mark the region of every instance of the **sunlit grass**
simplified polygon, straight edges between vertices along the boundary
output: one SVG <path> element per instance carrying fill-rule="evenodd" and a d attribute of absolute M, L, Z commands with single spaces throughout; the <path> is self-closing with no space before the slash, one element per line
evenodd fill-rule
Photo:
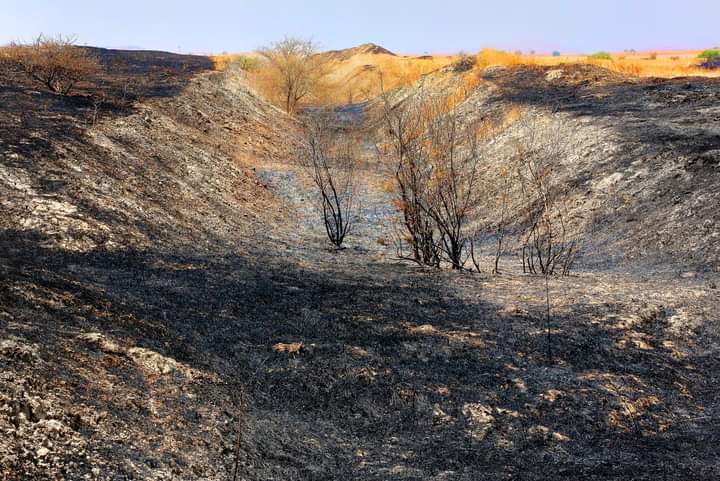
<path fill-rule="evenodd" d="M 328 66 L 329 74 L 327 79 L 337 97 L 351 103 L 365 101 L 380 95 L 383 90 L 391 90 L 399 87 L 412 85 L 425 75 L 438 70 L 456 61 L 459 57 L 450 55 L 411 57 L 382 54 L 360 54 L 347 59 L 336 60 L 331 59 Z"/>
<path fill-rule="evenodd" d="M 698 57 L 698 51 L 667 51 L 665 52 L 627 52 L 610 54 L 610 59 L 598 58 L 590 58 L 583 54 L 561 55 L 557 56 L 547 55 L 527 56 L 531 64 L 551 66 L 566 64 L 576 64 L 591 63 L 622 74 L 640 77 L 659 77 L 668 78 L 688 76 L 720 77 L 720 71 L 700 68 L 701 61 Z"/>
<path fill-rule="evenodd" d="M 414 84 L 427 75 L 449 66 L 464 58 L 475 60 L 471 71 L 463 73 L 462 82 L 455 99 L 458 103 L 481 82 L 480 72 L 489 67 L 505 67 L 525 65 L 542 66 L 559 66 L 565 64 L 591 64 L 632 77 L 657 77 L 668 78 L 688 76 L 720 77 L 720 70 L 705 69 L 700 67 L 704 57 L 701 51 L 624 52 L 618 53 L 607 52 L 567 54 L 556 52 L 549 54 L 527 54 L 485 48 L 472 55 L 454 54 L 412 56 L 362 52 L 349 55 L 338 55 L 332 52 L 319 54 L 327 57 L 322 68 L 325 72 L 315 91 L 306 101 L 313 104 L 335 104 L 363 102 L 379 96 L 383 92 Z M 224 54 L 210 56 L 216 70 L 223 71 L 234 65 L 249 71 L 248 80 L 263 95 L 273 90 L 270 85 L 277 80 L 262 72 L 262 67 L 251 54 Z"/>
<path fill-rule="evenodd" d="M 227 70 L 229 66 L 233 65 L 233 64 L 244 70 L 249 70 L 256 64 L 256 60 L 254 57 L 244 54 L 220 54 L 216 55 L 212 55 L 209 57 L 213 64 L 214 70 L 219 71 Z"/>

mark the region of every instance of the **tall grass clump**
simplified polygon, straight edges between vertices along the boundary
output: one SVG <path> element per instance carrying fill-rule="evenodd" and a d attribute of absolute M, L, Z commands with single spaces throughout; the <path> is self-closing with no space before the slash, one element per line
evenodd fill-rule
<path fill-rule="evenodd" d="M 213 63 L 215 71 L 223 71 L 229 68 L 238 69 L 246 71 L 250 71 L 258 65 L 258 59 L 242 55 L 232 54 L 222 54 L 210 56 L 210 59 Z"/>
<path fill-rule="evenodd" d="M 522 63 L 528 63 L 527 61 L 523 62 L 522 54 L 520 52 L 510 53 L 505 51 L 487 48 L 481 50 L 477 55 L 476 65 L 481 68 L 492 66 L 507 66 L 518 65 Z"/>

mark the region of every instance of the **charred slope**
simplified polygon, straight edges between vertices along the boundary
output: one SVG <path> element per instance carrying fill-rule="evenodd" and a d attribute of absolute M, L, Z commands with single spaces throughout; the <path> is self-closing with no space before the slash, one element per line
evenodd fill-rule
<path fill-rule="evenodd" d="M 0 88 L 0 422 L 0 479 L 82 479 L 86 474 L 101 479 L 148 479 L 152 472 L 170 472 L 171 460 L 161 453 L 171 436 L 148 400 L 154 377 L 177 364 L 178 350 L 165 351 L 180 331 L 157 323 L 172 317 L 193 339 L 200 335 L 190 317 L 177 316 L 179 304 L 159 308 L 157 289 L 171 289 L 192 311 L 217 314 L 223 307 L 208 299 L 215 291 L 185 294 L 177 281 L 153 279 L 151 264 L 184 277 L 189 256 L 210 262 L 212 252 L 243 252 L 255 242 L 254 230 L 267 231 L 275 215 L 271 195 L 242 162 L 247 157 L 277 159 L 287 157 L 294 126 L 288 117 L 253 94 L 239 79 L 204 71 L 204 62 L 166 54 L 99 51 L 104 61 L 126 65 L 82 86 L 76 96 L 65 98 L 45 93 L 21 78 L 4 78 Z M 187 386 L 225 381 L 204 371 L 171 368 Z M 123 91 L 123 85 L 136 86 L 133 103 L 95 102 Z M 172 441 L 179 452 L 193 451 L 194 423 L 181 441 Z M 182 404 L 185 394 L 162 390 L 156 399 Z M 204 416 L 198 411 L 186 412 L 173 404 L 180 416 Z M 120 357 L 112 361 L 101 352 L 108 347 Z M 213 455 L 221 456 L 222 447 L 212 447 Z M 225 421 L 219 419 L 210 429 L 219 429 Z M 211 401 L 197 400 L 198 409 Z"/>
<path fill-rule="evenodd" d="M 419 85 L 430 92 L 451 86 L 467 76 L 478 76 L 477 84 L 459 107 L 467 119 L 497 119 L 507 125 L 493 144 L 488 157 L 489 177 L 493 179 L 515 154 L 515 146 L 523 127 L 522 122 L 508 122 L 503 117 L 515 107 L 524 117 L 540 119 L 565 130 L 573 148 L 565 158 L 556 159 L 559 181 L 570 188 L 572 217 L 579 219 L 579 229 L 584 232 L 586 265 L 607 268 L 621 267 L 629 263 L 634 266 L 665 270 L 696 269 L 700 271 L 720 271 L 720 160 L 720 80 L 704 78 L 652 79 L 629 78 L 591 65 L 564 65 L 556 68 L 522 66 L 507 68 L 495 67 L 458 74 L 451 68 L 425 78 Z M 416 90 L 405 88 L 393 94 L 399 103 Z M 519 201 L 520 191 L 515 191 L 515 199 Z"/>
<path fill-rule="evenodd" d="M 679 286 L 597 277 L 552 287 L 574 290 L 553 312 L 557 336 L 552 365 L 545 358 L 543 290 L 529 277 L 487 278 L 374 261 L 354 250 L 330 253 L 287 228 L 276 228 L 273 197 L 236 161 L 290 155 L 292 122 L 239 85 L 211 74 L 188 79 L 177 96 L 148 98 L 125 112 L 104 111 L 100 123 L 87 125 L 90 104 L 49 97 L 22 86 L 4 85 L 3 100 L 22 102 L 32 115 L 21 116 L 21 110 L 3 109 L 1 176 L 3 210 L 0 248 L 0 478 L 14 480 L 232 479 L 283 480 L 456 480 L 571 477 L 590 479 L 717 479 L 717 322 L 704 322 L 718 302 L 717 294 L 694 284 Z M 275 342 L 304 343 L 297 354 L 273 351 Z"/>
<path fill-rule="evenodd" d="M 589 240 L 589 252 L 597 250 L 596 261 L 605 256 L 622 261 L 633 260 L 671 269 L 686 266 L 703 270 L 720 271 L 720 152 L 720 80 L 704 78 L 656 79 L 628 79 L 591 66 L 567 66 L 560 69 L 513 69 L 489 80 L 498 88 L 481 99 L 473 99 L 478 109 L 498 103 L 519 105 L 534 111 L 551 112 L 568 121 L 580 139 L 579 150 L 567 164 L 567 182 L 578 186 L 577 212 L 584 217 Z"/>
<path fill-rule="evenodd" d="M 145 77 L 147 59 L 145 55 L 137 73 L 113 81 L 132 82 L 135 74 L 149 83 L 143 96 L 131 106 L 120 108 L 113 104 L 95 103 L 97 89 L 88 88 L 75 97 L 63 98 L 36 91 L 32 85 L 9 83 L 2 86 L 3 109 L 0 113 L 0 148 L 3 154 L 0 169 L 0 189 L 4 212 L 0 225 L 6 230 L 32 230 L 62 247 L 84 250 L 125 245 L 142 245 L 157 241 L 194 243 L 201 239 L 231 239 L 246 226 L 270 197 L 242 163 L 244 158 L 286 158 L 294 126 L 289 118 L 259 98 L 243 85 L 242 79 L 208 72 L 192 78 L 174 77 L 178 94 L 167 98 L 168 86 L 156 91 L 152 76 Z M 100 88 L 106 85 L 105 79 L 99 79 Z"/>

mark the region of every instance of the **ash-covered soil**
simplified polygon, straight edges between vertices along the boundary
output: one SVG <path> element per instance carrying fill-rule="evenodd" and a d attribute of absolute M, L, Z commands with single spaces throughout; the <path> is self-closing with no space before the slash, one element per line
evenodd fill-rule
<path fill-rule="evenodd" d="M 359 181 L 355 194 L 351 216 L 352 222 L 347 240 L 343 245 L 343 249 L 348 248 L 365 253 L 375 259 L 384 259 L 396 255 L 394 240 L 397 236 L 398 214 L 392 206 L 392 196 L 381 189 L 385 179 L 373 165 L 367 165 L 358 172 Z M 275 163 L 259 162 L 254 169 L 255 173 L 276 196 L 281 211 L 290 213 L 294 218 L 294 234 L 298 237 L 301 244 L 307 244 L 312 251 L 321 248 L 329 249 L 321 215 L 321 208 L 315 187 L 306 171 L 294 163 Z"/>
<path fill-rule="evenodd" d="M 562 179 L 574 195 L 573 215 L 581 219 L 586 241 L 586 264 L 606 269 L 622 269 L 630 263 L 635 270 L 651 266 L 653 271 L 676 271 L 683 268 L 705 272 L 720 272 L 720 109 L 720 80 L 709 78 L 643 79 L 624 77 L 594 66 L 565 65 L 559 68 L 535 67 L 487 70 L 480 85 L 462 106 L 469 115 L 488 115 L 515 105 L 527 114 L 554 119 L 565 128 L 574 147 L 567 159 L 558 159 Z M 513 130 L 511 126 L 498 141 L 512 149 Z"/>
<path fill-rule="evenodd" d="M 517 272 L 518 260 L 505 257 L 501 276 L 428 270 L 394 260 L 392 249 L 376 241 L 391 234 L 381 186 L 371 171 L 361 195 L 363 211 L 347 250 L 328 249 L 314 216 L 306 180 L 292 166 L 295 122 L 251 93 L 240 79 L 206 72 L 190 75 L 171 97 L 147 95 L 125 109 L 104 111 L 100 122 L 88 123 L 90 104 L 46 95 L 19 81 L 0 86 L 0 194 L 0 478 L 11 480 L 52 479 L 218 479 L 283 480 L 717 479 L 720 475 L 719 295 L 717 274 L 682 257 L 665 269 L 628 263 L 549 281 L 551 316 L 548 325 L 544 282 Z M 671 158 L 687 138 L 643 143 Z M 657 99 L 668 85 L 650 82 L 627 87 Z M 656 209 L 670 222 L 664 201 L 647 205 L 636 198 L 642 221 Z M 711 142 L 714 128 L 709 115 L 690 139 Z M 710 198 L 718 191 L 711 175 L 701 184 L 699 173 L 695 187 Z M 624 238 L 615 219 L 603 224 L 609 238 Z M 303 343 L 298 353 L 275 352 L 276 343 Z M 707 95 L 717 95 L 716 85 L 693 79 Z M 667 98 L 656 109 L 672 122 Z M 509 92 L 490 85 L 494 103 Z M 612 162 L 633 163 L 631 148 L 627 159 L 616 152 Z M 677 218 L 676 232 L 685 232 L 691 221 Z M 694 112 L 713 107 L 699 100 Z M 649 176 L 641 188 L 656 189 Z M 587 90 L 603 79 L 588 79 Z M 599 111 L 609 97 L 598 97 Z"/>

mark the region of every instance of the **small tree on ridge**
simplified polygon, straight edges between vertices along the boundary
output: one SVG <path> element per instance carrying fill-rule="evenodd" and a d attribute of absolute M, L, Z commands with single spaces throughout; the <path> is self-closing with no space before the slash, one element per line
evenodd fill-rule
<path fill-rule="evenodd" d="M 261 48 L 257 51 L 266 62 L 271 74 L 271 81 L 277 90 L 277 95 L 282 98 L 282 104 L 286 112 L 294 113 L 300 101 L 311 95 L 322 75 L 322 64 L 317 54 L 317 45 L 311 40 L 306 40 L 287 37 L 282 40 Z"/>

